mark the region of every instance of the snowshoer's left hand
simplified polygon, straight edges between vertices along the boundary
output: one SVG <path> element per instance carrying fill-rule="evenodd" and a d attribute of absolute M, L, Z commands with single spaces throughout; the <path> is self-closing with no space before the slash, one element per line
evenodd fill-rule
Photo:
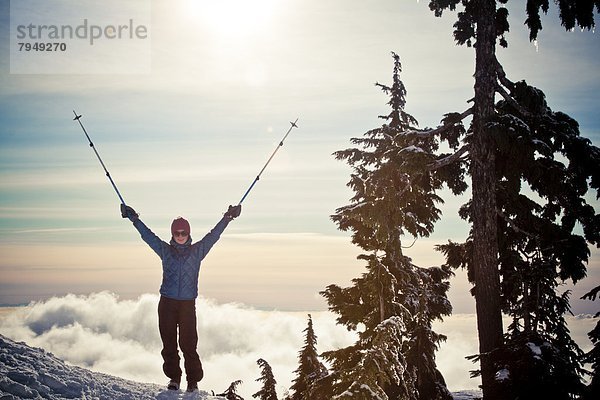
<path fill-rule="evenodd" d="M 233 219 L 238 217 L 241 213 L 241 204 L 239 204 L 235 206 L 230 205 L 228 208 L 227 212 L 223 215 L 226 217 L 230 219 Z"/>
<path fill-rule="evenodd" d="M 139 215 L 133 208 L 122 203 L 120 207 L 121 211 L 121 216 L 124 218 L 128 218 L 132 222 L 138 219 Z"/>

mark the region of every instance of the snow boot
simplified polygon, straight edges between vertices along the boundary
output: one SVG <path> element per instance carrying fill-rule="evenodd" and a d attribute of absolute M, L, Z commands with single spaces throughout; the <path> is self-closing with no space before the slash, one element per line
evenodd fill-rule
<path fill-rule="evenodd" d="M 194 392 L 198 390 L 198 387 L 197 382 L 188 382 L 187 390 L 185 391 L 192 393 L 190 392 Z"/>
<path fill-rule="evenodd" d="M 169 390 L 173 390 L 175 391 L 179 390 L 180 386 L 179 382 L 174 380 L 170 380 L 167 386 L 168 391 Z"/>

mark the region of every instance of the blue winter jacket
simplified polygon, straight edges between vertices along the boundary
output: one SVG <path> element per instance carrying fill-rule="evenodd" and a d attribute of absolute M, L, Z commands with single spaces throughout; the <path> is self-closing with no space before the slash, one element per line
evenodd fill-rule
<path fill-rule="evenodd" d="M 170 244 L 163 241 L 146 226 L 139 218 L 132 223 L 140 233 L 142 238 L 158 255 L 162 259 L 163 276 L 159 294 L 166 297 L 177 300 L 190 300 L 198 297 L 198 276 L 201 262 L 212 247 L 219 239 L 221 234 L 230 222 L 230 218 L 224 217 L 217 224 L 202 240 L 192 244 L 191 235 L 186 243 L 181 245 L 171 239 Z"/>

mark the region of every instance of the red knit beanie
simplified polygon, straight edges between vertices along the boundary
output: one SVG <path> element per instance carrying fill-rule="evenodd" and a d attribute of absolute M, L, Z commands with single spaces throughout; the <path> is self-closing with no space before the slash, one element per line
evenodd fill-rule
<path fill-rule="evenodd" d="M 178 219 L 173 220 L 171 227 L 171 232 L 174 237 L 176 231 L 185 231 L 189 235 L 191 232 L 191 230 L 189 222 L 185 219 L 181 217 L 176 218 Z"/>

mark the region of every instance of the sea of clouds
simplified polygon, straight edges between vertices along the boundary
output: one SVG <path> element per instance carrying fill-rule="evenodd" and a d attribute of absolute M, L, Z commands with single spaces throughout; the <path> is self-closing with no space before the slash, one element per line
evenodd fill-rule
<path fill-rule="evenodd" d="M 158 331 L 158 295 L 148 294 L 133 300 L 122 300 L 112 293 L 102 292 L 85 296 L 67 295 L 17 308 L 0 320 L 0 333 L 14 340 L 23 341 L 31 346 L 40 347 L 67 361 L 93 370 L 143 382 L 166 383 L 167 379 L 162 372 L 161 343 Z M 261 388 L 256 380 L 261 374 L 256 362 L 261 357 L 269 362 L 278 381 L 278 391 L 282 394 L 291 384 L 298 361 L 298 353 L 304 345 L 304 330 L 307 326 L 308 314 L 301 312 L 262 311 L 233 303 L 221 304 L 199 297 L 197 305 L 199 343 L 198 348 L 206 375 L 199 387 L 204 390 L 224 391 L 232 381 L 242 379 L 240 393 L 247 399 Z M 348 345 L 354 341 L 354 335 L 335 323 L 335 318 L 327 312 L 313 312 L 312 317 L 318 339 L 318 350 L 323 351 Z"/>
<path fill-rule="evenodd" d="M 0 333 L 14 340 L 23 341 L 29 345 L 42 348 L 67 361 L 93 370 L 143 382 L 165 383 L 166 379 L 162 372 L 161 343 L 158 331 L 157 305 L 159 299 L 158 295 L 145 294 L 134 300 L 123 300 L 108 291 L 84 296 L 69 295 L 53 298 L 15 309 L 0 319 Z M 260 385 L 256 380 L 261 374 L 255 361 L 262 357 L 270 363 L 277 381 L 280 396 L 290 387 L 298 364 L 298 353 L 304 345 L 304 332 L 308 319 L 307 312 L 288 312 L 259 310 L 235 303 L 219 304 L 209 299 L 199 298 L 197 302 L 199 353 L 204 364 L 205 377 L 200 386 L 203 390 L 223 392 L 233 380 L 243 380 L 239 393 L 247 399 L 259 390 Z M 460 314 L 447 318 L 443 324 L 437 323 L 434 329 L 449 336 L 438 353 L 437 361 L 451 390 L 475 389 L 479 381 L 469 378 L 468 371 L 475 368 L 464 357 L 477 351 L 476 320 L 474 315 Z M 318 340 L 317 349 L 321 352 L 346 346 L 354 342 L 356 334 L 335 323 L 335 315 L 324 311 L 311 313 Z M 586 335 L 596 322 L 588 315 L 571 318 L 570 325 L 573 336 L 584 350 L 591 347 Z"/>

